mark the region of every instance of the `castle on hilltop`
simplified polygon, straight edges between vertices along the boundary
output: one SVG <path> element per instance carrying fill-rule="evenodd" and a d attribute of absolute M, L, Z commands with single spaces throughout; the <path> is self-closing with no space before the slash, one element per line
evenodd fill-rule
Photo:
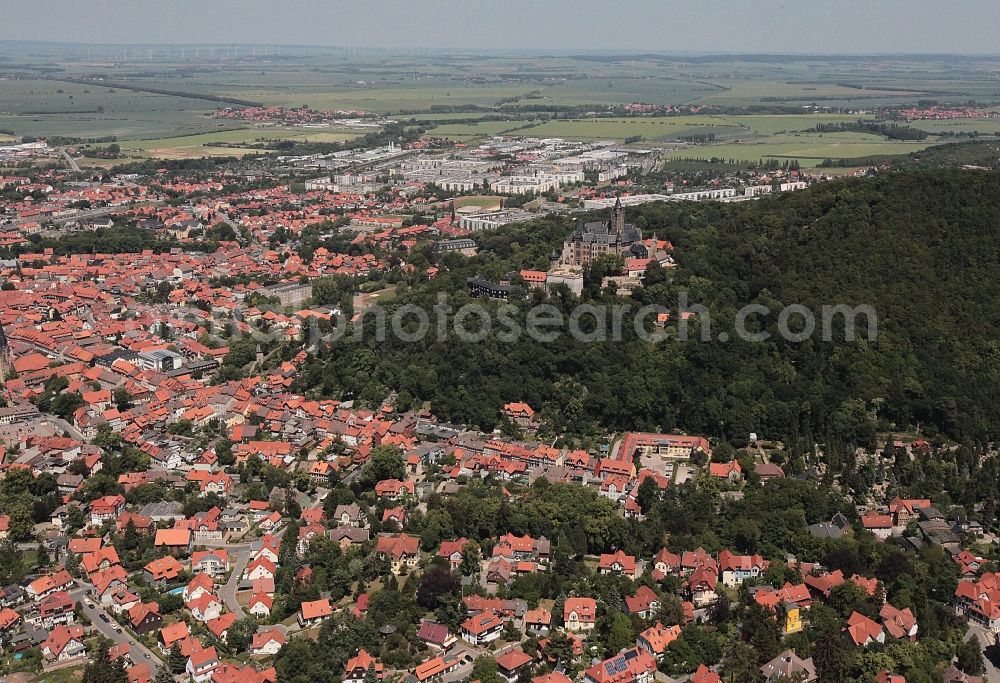
<path fill-rule="evenodd" d="M 650 258 L 649 250 L 642 240 L 641 232 L 634 224 L 625 223 L 624 209 L 619 198 L 613 207 L 610 219 L 605 221 L 579 222 L 576 229 L 565 241 L 560 261 L 563 265 L 578 266 L 585 266 L 595 259 L 605 254 L 610 254 L 627 258 Z"/>

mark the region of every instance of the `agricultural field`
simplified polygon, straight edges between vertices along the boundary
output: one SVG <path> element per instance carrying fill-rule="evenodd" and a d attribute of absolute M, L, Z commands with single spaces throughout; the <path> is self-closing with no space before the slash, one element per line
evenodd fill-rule
<path fill-rule="evenodd" d="M 782 155 L 791 148 L 816 147 L 810 154 L 825 153 L 830 145 L 853 145 L 851 153 L 863 150 L 857 145 L 888 144 L 885 140 L 822 142 L 770 139 L 774 136 L 801 133 L 819 124 L 852 122 L 862 116 L 834 114 L 732 114 L 629 118 L 598 118 L 612 106 L 630 103 L 780 108 L 796 112 L 811 108 L 866 108 L 889 104 L 912 105 L 932 97 L 1000 105 L 994 82 L 1000 74 L 1000 60 L 920 57 L 762 57 L 742 59 L 734 56 L 684 58 L 665 55 L 490 56 L 484 55 L 351 55 L 323 50 L 277 55 L 217 48 L 167 48 L 145 62 L 117 61 L 115 48 L 83 60 L 81 53 L 46 45 L 44 53 L 11 56 L 0 71 L 0 131 L 17 136 L 115 137 L 129 155 L 171 157 L 247 153 L 239 147 L 260 137 L 339 142 L 358 133 L 338 130 L 251 129 L 243 122 L 213 118 L 224 97 L 261 104 L 328 109 L 361 109 L 393 117 L 439 124 L 427 134 L 463 142 L 505 133 L 573 139 L 623 140 L 640 136 L 648 146 L 674 146 L 693 136 L 710 136 L 716 145 L 772 144 Z M 913 125 L 934 135 L 975 131 L 986 134 L 1000 133 L 1000 121 L 916 121 Z M 104 83 L 77 83 L 55 79 L 102 78 Z M 474 121 L 501 112 L 517 119 Z M 552 118 L 568 109 L 576 118 Z"/>
<path fill-rule="evenodd" d="M 480 136 L 496 135 L 507 130 L 517 129 L 515 133 L 539 137 L 560 137 L 570 139 L 620 140 L 640 136 L 646 141 L 668 141 L 691 135 L 713 134 L 718 139 L 734 139 L 808 130 L 820 124 L 849 123 L 865 117 L 846 115 L 817 114 L 813 115 L 758 115 L 736 116 L 695 115 L 685 116 L 568 119 L 549 120 L 527 128 L 528 122 L 494 122 L 447 124 L 433 128 L 429 135 L 459 139 Z"/>
<path fill-rule="evenodd" d="M 769 100 L 779 100 L 793 102 L 808 102 L 812 100 L 839 100 L 843 101 L 858 100 L 893 100 L 924 95 L 923 91 L 904 91 L 854 88 L 830 83 L 813 83 L 769 82 L 761 80 L 742 80 L 716 83 L 720 89 L 697 100 L 699 104 L 735 106 L 754 104 Z"/>
<path fill-rule="evenodd" d="M 258 151 L 246 147 L 230 146 L 270 140 L 289 140 L 307 142 L 342 142 L 352 139 L 359 134 L 353 132 L 319 129 L 285 128 L 269 128 L 265 129 L 245 128 L 205 134 L 143 140 L 125 141 L 119 143 L 123 153 L 128 156 L 177 159 L 207 156 L 241 156 Z"/>
<path fill-rule="evenodd" d="M 914 128 L 926 131 L 934 135 L 952 133 L 956 134 L 961 133 L 978 132 L 982 134 L 1000 134 L 1000 118 L 994 119 L 985 119 L 967 118 L 965 119 L 937 120 L 924 120 L 912 121 L 909 125 Z"/>
<path fill-rule="evenodd" d="M 88 85 L 38 79 L 34 80 L 0 80 L 0 130 L 19 136 L 70 136 L 83 138 L 113 136 L 124 138 L 152 137 L 223 130 L 233 127 L 233 123 L 211 118 L 218 104 L 204 100 Z"/>
<path fill-rule="evenodd" d="M 834 133 L 830 134 L 803 134 L 792 139 L 787 136 L 777 136 L 773 138 L 737 143 L 710 145 L 692 145 L 666 152 L 665 157 L 669 159 L 692 159 L 703 160 L 718 159 L 754 162 L 762 159 L 797 160 L 803 168 L 814 168 L 827 159 L 850 159 L 886 155 L 903 155 L 922 150 L 934 144 L 928 141 L 914 142 L 886 141 L 878 136 L 850 133 Z"/>
<path fill-rule="evenodd" d="M 507 132 L 516 130 L 518 134 L 528 134 L 527 129 L 533 132 L 534 128 L 524 128 L 531 125 L 531 121 L 485 121 L 476 123 L 444 124 L 436 126 L 426 134 L 430 137 L 437 137 L 463 141 L 475 138 L 487 137 L 499 135 Z"/>

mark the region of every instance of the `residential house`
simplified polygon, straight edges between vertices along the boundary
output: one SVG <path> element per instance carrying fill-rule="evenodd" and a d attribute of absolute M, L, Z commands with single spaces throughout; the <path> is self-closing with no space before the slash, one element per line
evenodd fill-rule
<path fill-rule="evenodd" d="M 158 635 L 158 640 L 161 651 L 165 652 L 169 652 L 173 645 L 186 639 L 190 636 L 190 632 L 187 623 L 183 621 L 177 621 L 161 628 Z"/>
<path fill-rule="evenodd" d="M 446 625 L 422 619 L 420 627 L 417 633 L 417 638 L 421 640 L 431 647 L 441 650 L 445 650 L 451 647 L 458 639 L 451 633 Z"/>
<path fill-rule="evenodd" d="M 442 679 L 445 676 L 453 672 L 461 666 L 462 662 L 459 658 L 447 658 L 443 656 L 438 656 L 424 662 L 415 667 L 413 675 L 417 683 L 428 683 Z"/>
<path fill-rule="evenodd" d="M 661 548 L 654 556 L 652 573 L 654 580 L 662 580 L 665 576 L 678 574 L 681 570 L 681 557 L 669 551 L 665 548 Z"/>
<path fill-rule="evenodd" d="M 91 524 L 95 526 L 100 526 L 105 522 L 117 518 L 124 508 L 126 503 L 125 497 L 120 494 L 102 496 L 90 502 L 90 508 Z"/>
<path fill-rule="evenodd" d="M 932 502 L 928 499 L 903 499 L 897 496 L 888 505 L 889 513 L 892 517 L 893 525 L 899 527 L 906 527 L 910 521 L 915 521 L 919 518 L 920 510 L 932 507 Z"/>
<path fill-rule="evenodd" d="M 886 630 L 890 636 L 896 639 L 916 640 L 918 629 L 917 619 L 909 608 L 905 608 L 901 610 L 888 603 L 881 607 L 879 615 Z"/>
<path fill-rule="evenodd" d="M 229 569 L 229 558 L 228 551 L 224 549 L 212 549 L 210 550 L 193 552 L 191 559 L 191 568 L 193 572 L 203 572 L 211 576 L 223 576 Z"/>
<path fill-rule="evenodd" d="M 184 528 L 173 528 L 171 529 L 158 529 L 155 536 L 154 545 L 157 548 L 162 549 L 173 555 L 180 555 L 189 553 L 192 545 L 192 533 L 190 529 Z"/>
<path fill-rule="evenodd" d="M 515 683 L 522 669 L 529 666 L 534 660 L 531 656 L 527 654 L 519 647 L 512 647 L 494 656 L 497 664 L 497 671 L 500 676 L 509 683 Z"/>
<path fill-rule="evenodd" d="M 965 579 L 959 582 L 955 592 L 955 609 L 958 614 L 963 614 L 971 621 L 978 624 L 995 635 L 1000 635 L 1000 573 L 984 573 L 979 580 Z"/>
<path fill-rule="evenodd" d="M 236 616 L 233 612 L 228 612 L 209 620 L 205 624 L 206 628 L 217 638 L 223 642 L 227 642 L 228 631 L 231 626 L 236 622 Z"/>
<path fill-rule="evenodd" d="M 396 479 L 389 479 L 378 482 L 375 486 L 375 492 L 376 496 L 385 498 L 392 501 L 398 500 L 407 495 L 414 496 L 414 483 L 401 481 Z"/>
<path fill-rule="evenodd" d="M 722 680 L 719 674 L 710 670 L 705 664 L 700 664 L 691 678 L 691 683 L 721 683 Z"/>
<path fill-rule="evenodd" d="M 572 597 L 564 600 L 564 627 L 571 632 L 582 632 L 592 630 L 596 624 L 597 603 L 593 598 L 583 597 Z"/>
<path fill-rule="evenodd" d="M 815 667 L 812 658 L 802 659 L 798 657 L 794 650 L 789 649 L 784 651 L 760 668 L 765 681 L 798 681 L 802 683 L 814 683 L 818 680 Z"/>
<path fill-rule="evenodd" d="M 870 513 L 861 516 L 861 521 L 863 526 L 881 540 L 887 539 L 892 535 L 893 521 L 893 516 L 886 514 Z"/>
<path fill-rule="evenodd" d="M 416 567 L 419 556 L 419 539 L 405 534 L 400 534 L 395 536 L 380 536 L 377 542 L 376 552 L 381 556 L 389 560 L 393 574 L 398 575 L 402 573 L 404 569 L 411 569 Z"/>
<path fill-rule="evenodd" d="M 869 618 L 855 611 L 851 615 L 848 620 L 846 630 L 852 641 L 858 646 L 865 647 L 874 642 L 883 643 L 885 640 L 885 634 L 882 626 Z"/>
<path fill-rule="evenodd" d="M 286 636 L 282 631 L 276 628 L 267 628 L 254 634 L 249 649 L 250 655 L 272 655 L 276 654 L 286 642 Z"/>
<path fill-rule="evenodd" d="M 447 561 L 452 571 L 458 569 L 463 560 L 463 551 L 468 542 L 466 538 L 463 537 L 452 541 L 442 541 L 437 556 Z"/>
<path fill-rule="evenodd" d="M 302 602 L 297 617 L 300 627 L 307 628 L 318 624 L 330 617 L 333 613 L 334 609 L 329 599 L 321 599 L 319 600 Z"/>
<path fill-rule="evenodd" d="M 695 569 L 687 579 L 686 590 L 693 604 L 699 608 L 715 603 L 719 598 L 716 590 L 718 581 L 718 573 L 714 561 L 710 564 L 702 565 Z"/>
<path fill-rule="evenodd" d="M 383 664 L 375 658 L 368 654 L 366 650 L 360 649 L 356 655 L 347 661 L 343 675 L 341 679 L 342 683 L 366 683 L 368 671 L 372 671 L 376 680 L 382 680 L 385 676 L 385 672 Z"/>
<path fill-rule="evenodd" d="M 212 672 L 220 666 L 221 662 L 214 647 L 210 647 L 202 650 L 195 651 L 190 654 L 186 667 L 186 672 L 191 679 L 196 683 L 206 683 L 212 679 Z"/>
<path fill-rule="evenodd" d="M 133 606 L 128 612 L 128 617 L 130 628 L 136 633 L 140 635 L 160 630 L 163 624 L 163 619 L 160 613 L 158 604 L 154 602 L 147 603 L 139 603 Z"/>
<path fill-rule="evenodd" d="M 27 597 L 37 602 L 54 592 L 63 590 L 68 591 L 73 587 L 74 581 L 68 572 L 64 570 L 59 570 L 53 574 L 40 577 L 30 582 L 25 590 Z"/>
<path fill-rule="evenodd" d="M 624 609 L 627 614 L 633 615 L 637 615 L 645 619 L 651 619 L 655 613 L 659 610 L 661 603 L 659 597 L 652 589 L 645 585 L 641 585 L 636 591 L 634 595 L 626 597 L 624 603 Z"/>
<path fill-rule="evenodd" d="M 766 568 L 766 563 L 761 556 L 756 554 L 751 556 L 741 555 L 735 555 L 726 549 L 720 553 L 719 562 L 722 574 L 722 583 L 728 587 L 734 587 L 742 584 L 745 580 L 758 578 Z"/>
<path fill-rule="evenodd" d="M 270 616 L 271 610 L 273 603 L 273 598 L 269 595 L 265 593 L 254 593 L 249 602 L 247 608 L 248 613 L 261 619 L 265 619 Z"/>
<path fill-rule="evenodd" d="M 65 662 L 83 658 L 86 654 L 86 647 L 84 642 L 85 632 L 82 626 L 74 625 L 69 626 L 62 624 L 57 624 L 50 632 L 47 639 L 41 643 L 40 648 L 46 661 L 51 662 Z"/>
<path fill-rule="evenodd" d="M 736 483 L 742 480 L 742 469 L 738 461 L 734 460 L 726 463 L 719 463 L 713 462 L 709 463 L 709 474 L 713 477 L 720 478 L 732 483 Z"/>
<path fill-rule="evenodd" d="M 502 412 L 504 416 L 513 423 L 523 428 L 527 428 L 531 426 L 535 416 L 535 412 L 528 403 L 518 402 L 504 404 Z"/>
<path fill-rule="evenodd" d="M 552 614 L 547 610 L 541 607 L 535 610 L 529 610 L 524 617 L 524 625 L 525 629 L 528 633 L 545 634 L 550 631 Z"/>
<path fill-rule="evenodd" d="M 205 594 L 211 594 L 214 590 L 214 582 L 211 576 L 207 574 L 201 573 L 194 576 L 183 589 L 182 597 L 185 602 L 191 601 Z"/>
<path fill-rule="evenodd" d="M 598 567 L 598 571 L 602 574 L 619 575 L 626 576 L 633 579 L 637 577 L 638 571 L 636 558 L 619 550 L 612 554 L 601 554 Z"/>
<path fill-rule="evenodd" d="M 680 625 L 674 625 L 666 628 L 662 623 L 658 622 L 655 625 L 641 632 L 637 638 L 637 647 L 655 657 L 659 658 L 670 644 L 680 636 L 682 629 Z"/>
<path fill-rule="evenodd" d="M 585 683 L 652 683 L 657 670 L 656 659 L 645 650 L 638 648 L 633 648 L 603 661 L 585 670 L 584 679 Z"/>
<path fill-rule="evenodd" d="M 461 624 L 460 631 L 462 638 L 473 645 L 480 646 L 500 638 L 504 625 L 504 621 L 496 612 L 488 611 L 470 617 Z"/>
<path fill-rule="evenodd" d="M 62 591 L 57 591 L 48 595 L 39 602 L 38 606 L 39 618 L 43 627 L 50 630 L 57 624 L 69 625 L 75 622 L 75 602 L 68 592 Z"/>
<path fill-rule="evenodd" d="M 163 588 L 169 583 L 177 580 L 183 568 L 179 561 L 174 557 L 169 555 L 151 561 L 144 566 L 144 573 L 147 583 L 151 583 Z"/>
<path fill-rule="evenodd" d="M 211 593 L 203 593 L 185 604 L 193 618 L 204 623 L 212 620 L 222 615 L 223 603 Z"/>
<path fill-rule="evenodd" d="M 349 526 L 360 527 L 365 525 L 365 515 L 361 507 L 355 503 L 338 505 L 335 509 L 333 519 L 339 526 Z"/>

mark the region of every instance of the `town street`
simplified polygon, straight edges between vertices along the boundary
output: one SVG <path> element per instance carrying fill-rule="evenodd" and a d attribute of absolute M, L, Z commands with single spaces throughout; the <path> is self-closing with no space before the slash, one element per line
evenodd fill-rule
<path fill-rule="evenodd" d="M 130 656 L 134 664 L 149 663 L 152 671 L 163 664 L 160 658 L 136 639 L 130 630 L 118 624 L 98 603 L 94 602 L 85 592 L 93 589 L 90 585 L 78 580 L 83 587 L 70 592 L 71 597 L 80 603 L 82 611 L 91 621 L 93 626 L 100 634 L 118 644 L 125 643 L 130 644 L 131 648 Z M 107 616 L 108 621 L 102 620 L 101 615 Z"/>

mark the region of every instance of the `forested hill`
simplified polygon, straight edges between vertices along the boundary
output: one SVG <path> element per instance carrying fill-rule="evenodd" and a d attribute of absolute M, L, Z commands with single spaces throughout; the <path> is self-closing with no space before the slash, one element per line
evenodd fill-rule
<path fill-rule="evenodd" d="M 628 211 L 628 220 L 673 242 L 679 266 L 671 272 L 652 268 L 643 288 L 624 300 L 635 305 L 657 302 L 675 311 L 680 292 L 711 310 L 713 340 L 721 330 L 732 334 L 735 311 L 746 303 L 762 303 L 775 312 L 766 320 L 772 333 L 782 305 L 803 304 L 818 314 L 822 305 L 871 304 L 878 312 L 878 340 L 787 342 L 774 336 L 764 343 L 675 341 L 653 344 L 630 337 L 620 342 L 586 343 L 563 336 L 555 342 L 428 340 L 416 343 L 341 340 L 305 367 L 298 387 L 318 394 L 379 400 L 389 388 L 401 391 L 400 404 L 430 400 L 437 416 L 486 428 L 496 425 L 503 403 L 522 399 L 540 411 L 552 430 L 588 435 L 603 429 L 664 429 L 707 434 L 740 444 L 751 431 L 807 448 L 814 440 L 845 444 L 870 442 L 876 429 L 920 427 L 924 434 L 983 440 L 997 436 L 1000 425 L 1000 174 L 935 169 L 826 183 L 803 191 L 743 204 L 693 203 L 653 204 Z M 438 292 L 449 292 L 455 309 L 465 301 L 464 278 L 546 266 L 548 254 L 572 227 L 566 219 L 548 219 L 479 236 L 480 254 L 470 260 L 454 254 L 438 257 L 442 275 L 401 287 L 396 302 L 432 306 Z M 600 272 L 588 273 L 584 299 L 609 303 L 622 300 L 598 288 Z M 571 311 L 576 297 L 553 297 L 562 310 Z M 524 310 L 542 295 L 532 292 L 516 303 Z"/>

